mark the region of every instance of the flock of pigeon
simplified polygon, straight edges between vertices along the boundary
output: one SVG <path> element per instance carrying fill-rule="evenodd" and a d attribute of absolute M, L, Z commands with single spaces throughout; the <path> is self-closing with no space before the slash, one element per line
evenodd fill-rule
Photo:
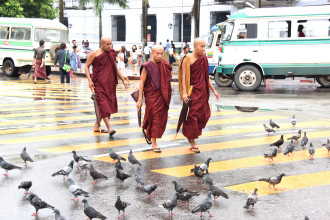
<path fill-rule="evenodd" d="M 58 176 L 63 176 L 63 180 L 67 180 L 70 193 L 75 197 L 70 200 L 78 203 L 81 196 L 85 197 L 89 197 L 89 193 L 77 185 L 69 175 L 73 171 L 74 163 L 77 162 L 77 172 L 85 171 L 86 176 L 88 171 L 93 180 L 92 184 L 96 184 L 101 179 L 108 179 L 108 177 L 95 169 L 91 161 L 82 156 L 78 156 L 76 152 L 72 150 L 73 156 L 73 160 L 64 168 L 52 174 L 53 177 Z M 204 184 L 203 189 L 208 190 L 207 197 L 197 206 L 190 212 L 194 213 L 198 212 L 202 218 L 204 212 L 208 213 L 210 217 L 214 217 L 209 211 L 216 199 L 220 197 L 228 199 L 230 197 L 218 187 L 214 185 L 208 170 L 212 159 L 208 158 L 206 162 L 200 165 L 194 165 L 190 172 L 197 178 L 196 183 L 202 180 Z M 178 200 L 182 201 L 181 206 L 189 205 L 189 201 L 192 197 L 201 195 L 197 192 L 193 192 L 173 181 L 175 192 L 174 197 L 158 206 L 165 208 L 169 213 L 169 217 L 173 216 L 173 210 L 178 204 Z M 25 190 L 26 198 L 35 209 L 36 212 L 31 215 L 37 216 L 39 209 L 49 208 L 54 210 L 55 216 L 55 220 L 65 220 L 66 218 L 61 215 L 59 210 L 53 206 L 48 204 L 33 193 L 28 191 L 32 186 L 32 181 L 24 181 L 17 188 Z M 135 170 L 134 176 L 136 183 L 136 188 L 146 193 L 151 200 L 151 195 L 157 188 L 157 183 L 146 185 L 141 171 L 142 164 L 138 161 L 130 150 L 128 157 L 128 161 Z M 119 155 L 110 147 L 109 154 L 115 164 L 116 176 L 122 186 L 125 180 L 133 176 L 124 172 L 121 162 L 127 160 Z M 84 205 L 84 213 L 90 219 L 96 218 L 101 219 L 106 219 L 106 217 L 88 204 L 87 200 L 83 198 L 82 202 Z M 283 153 L 283 155 L 288 155 L 292 154 L 301 137 L 301 129 L 297 134 L 286 139 L 291 141 Z M 273 161 L 284 142 L 284 137 L 282 134 L 280 139 L 269 146 L 276 146 L 270 154 L 264 154 L 264 157 Z M 125 209 L 131 204 L 121 200 L 119 195 L 115 203 L 115 207 L 118 211 L 118 218 L 125 215 Z M 283 173 L 277 176 L 259 179 L 259 181 L 266 182 L 276 190 L 276 185 L 280 183 L 285 174 Z M 253 209 L 258 199 L 257 192 L 257 187 L 254 192 L 248 196 L 244 209 Z M 7 177 L 10 170 L 23 168 L 14 165 L 7 162 L 0 155 L 0 166 L 6 171 L 3 175 Z M 264 124 L 265 131 L 269 134 L 280 128 L 277 124 L 270 119 L 269 125 L 271 129 Z M 27 167 L 27 161 L 34 162 L 28 154 L 25 147 L 20 155 Z M 300 144 L 304 149 L 309 141 L 305 131 Z M 308 151 L 312 159 L 316 150 L 311 142 Z M 330 139 L 324 145 L 330 154 Z M 296 123 L 295 114 L 290 121 L 295 128 Z"/>

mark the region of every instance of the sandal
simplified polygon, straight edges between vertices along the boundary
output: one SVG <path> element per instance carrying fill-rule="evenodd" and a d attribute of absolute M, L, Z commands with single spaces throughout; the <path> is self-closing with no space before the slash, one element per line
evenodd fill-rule
<path fill-rule="evenodd" d="M 46 84 L 51 84 L 51 81 L 49 80 L 44 82 Z"/>
<path fill-rule="evenodd" d="M 142 127 L 142 131 L 144 135 L 145 139 L 148 145 L 149 143 L 149 145 L 152 144 L 151 140 L 147 135 L 145 132 L 145 131 Z"/>
<path fill-rule="evenodd" d="M 97 130 L 94 130 L 94 132 L 95 132 L 98 133 L 96 132 L 103 133 L 109 133 L 109 131 L 102 129 L 101 131 Z"/>
<path fill-rule="evenodd" d="M 66 90 L 69 91 L 73 91 L 70 89 Z"/>
<path fill-rule="evenodd" d="M 158 148 L 152 148 L 152 151 L 156 153 L 161 153 L 161 152 L 160 148 L 156 147 Z"/>
<path fill-rule="evenodd" d="M 190 148 L 190 150 L 196 153 L 200 153 L 200 152 L 199 148 Z"/>
<path fill-rule="evenodd" d="M 114 137 L 113 136 L 116 132 L 114 129 L 109 132 L 110 137 Z"/>

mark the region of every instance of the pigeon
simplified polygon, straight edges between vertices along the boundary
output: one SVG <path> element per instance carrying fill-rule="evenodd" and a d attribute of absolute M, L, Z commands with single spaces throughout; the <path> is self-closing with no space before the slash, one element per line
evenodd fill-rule
<path fill-rule="evenodd" d="M 185 205 L 189 206 L 189 200 L 194 196 L 199 196 L 199 193 L 195 192 L 184 192 L 180 194 L 179 195 L 178 199 L 185 202 L 186 201 L 188 202 L 186 203 L 181 204 L 181 206 L 185 206 Z"/>
<path fill-rule="evenodd" d="M 120 211 L 124 211 L 123 212 L 122 216 L 125 216 L 125 210 L 127 207 L 127 206 L 131 205 L 130 203 L 121 201 L 120 196 L 117 196 L 117 199 L 115 203 L 115 207 L 118 211 L 118 214 L 117 218 L 120 218 Z"/>
<path fill-rule="evenodd" d="M 276 190 L 275 185 L 279 184 L 281 181 L 283 176 L 285 176 L 285 174 L 283 173 L 278 176 L 266 178 L 259 179 L 259 181 L 261 181 L 268 182 L 269 184 L 269 188 L 271 184 L 272 186 L 273 184 L 273 187 L 276 191 L 277 189 Z"/>
<path fill-rule="evenodd" d="M 132 176 L 122 172 L 121 170 L 117 169 L 116 170 L 116 178 L 120 180 L 120 184 L 122 187 L 124 180 L 130 177 Z"/>
<path fill-rule="evenodd" d="M 92 184 L 96 184 L 98 179 L 106 179 L 107 181 L 108 177 L 102 174 L 94 168 L 92 164 L 90 164 L 90 174 L 94 181 L 93 180 Z"/>
<path fill-rule="evenodd" d="M 112 157 L 113 161 L 117 160 L 121 160 L 126 161 L 126 159 L 120 156 L 116 153 L 115 153 L 111 147 L 109 149 L 109 155 L 111 159 Z"/>
<path fill-rule="evenodd" d="M 144 186 L 144 180 L 142 174 L 140 170 L 140 166 L 138 166 L 136 170 L 136 172 L 134 176 L 135 176 L 135 179 L 137 183 L 137 186 L 135 187 L 139 188 L 140 186 Z"/>
<path fill-rule="evenodd" d="M 180 194 L 184 192 L 189 192 L 189 190 L 185 188 L 180 185 L 175 181 L 172 181 L 172 182 L 174 185 L 175 191 L 179 193 Z"/>
<path fill-rule="evenodd" d="M 227 199 L 230 197 L 224 192 L 217 187 L 212 184 L 212 185 L 209 186 L 209 191 L 211 191 L 211 192 L 214 197 L 213 201 L 214 203 L 216 199 L 220 196 L 221 196 Z"/>
<path fill-rule="evenodd" d="M 207 187 L 207 185 L 213 185 L 213 181 L 209 174 L 208 170 L 206 170 L 206 172 L 203 177 L 203 181 L 205 184 L 206 185 L 202 188 L 206 189 Z"/>
<path fill-rule="evenodd" d="M 0 156 L 0 166 L 5 170 L 5 174 L 2 174 L 7 177 L 8 176 L 8 172 L 9 170 L 18 169 L 22 170 L 22 168 L 18 166 L 16 166 L 7 162 L 3 159 L 4 158 Z"/>
<path fill-rule="evenodd" d="M 277 156 L 277 148 L 275 148 L 272 153 L 264 154 L 264 158 L 268 158 L 269 159 L 269 163 L 271 159 L 273 162 L 273 158 Z"/>
<path fill-rule="evenodd" d="M 92 220 L 94 218 L 103 219 L 101 220 L 107 219 L 106 217 L 94 209 L 93 207 L 89 206 L 88 202 L 85 198 L 84 200 L 83 198 L 82 203 L 84 203 L 84 212 L 87 217 Z"/>
<path fill-rule="evenodd" d="M 307 144 L 309 139 L 308 138 L 306 135 L 306 131 L 305 130 L 304 135 L 301 141 L 301 145 L 304 149 L 305 148 Z"/>
<path fill-rule="evenodd" d="M 73 155 L 73 157 L 76 163 L 78 163 L 79 157 L 76 152 L 77 151 L 72 151 Z M 86 159 L 83 157 L 81 158 L 87 162 L 91 162 L 91 160 Z"/>
<path fill-rule="evenodd" d="M 287 139 L 288 140 L 294 140 L 295 142 L 299 142 L 298 141 L 301 137 L 301 130 L 299 130 L 297 134 L 298 135 L 295 135 Z"/>
<path fill-rule="evenodd" d="M 206 199 L 203 200 L 202 203 L 200 203 L 197 207 L 192 210 L 192 213 L 201 212 L 200 217 L 203 217 L 203 212 L 208 212 L 210 218 L 215 217 L 210 214 L 209 210 L 212 206 L 212 199 L 211 197 L 212 193 L 213 192 L 209 191 Z"/>
<path fill-rule="evenodd" d="M 310 158 L 314 158 L 315 150 L 315 149 L 312 143 L 311 142 L 308 150 L 308 151 L 310 155 Z"/>
<path fill-rule="evenodd" d="M 26 147 L 24 147 L 20 155 L 25 164 L 26 167 L 27 165 L 26 161 L 34 162 L 27 152 L 26 151 Z"/>
<path fill-rule="evenodd" d="M 28 192 L 32 185 L 32 181 L 25 181 L 21 183 L 18 187 L 18 189 L 25 189 L 25 194 L 28 194 Z"/>
<path fill-rule="evenodd" d="M 64 181 L 66 176 L 68 178 L 69 175 L 72 171 L 73 170 L 73 166 L 74 160 L 71 160 L 70 164 L 65 167 L 62 169 L 52 174 L 53 178 L 54 177 L 58 175 L 63 175 L 63 179 Z"/>
<path fill-rule="evenodd" d="M 305 215 L 304 220 L 310 220 L 308 216 L 306 216 Z"/>
<path fill-rule="evenodd" d="M 34 207 L 36 211 L 36 212 L 32 214 L 32 216 L 36 216 L 37 215 L 39 210 L 45 208 L 49 208 L 54 209 L 54 207 L 48 204 L 42 200 L 35 194 L 34 193 L 30 193 L 26 196 L 26 200 L 28 200 L 33 207 L 34 205 Z"/>
<path fill-rule="evenodd" d="M 173 198 L 172 200 L 168 200 L 164 203 L 158 206 L 163 207 L 169 211 L 169 217 L 171 217 L 175 214 L 173 214 L 173 210 L 177 205 L 177 201 L 179 197 L 179 193 L 176 193 Z"/>
<path fill-rule="evenodd" d="M 200 165 L 199 168 L 203 171 L 207 170 L 209 167 L 210 160 L 213 160 L 210 158 L 208 158 L 206 162 Z"/>
<path fill-rule="evenodd" d="M 294 128 L 296 124 L 296 119 L 295 114 L 294 114 L 291 119 L 291 123 Z"/>
<path fill-rule="evenodd" d="M 88 165 L 89 165 L 87 161 L 92 162 L 90 161 L 85 159 L 81 156 L 79 156 L 78 159 L 78 171 L 76 172 L 79 172 L 83 170 L 84 168 L 85 170 L 85 175 L 87 175 L 87 171 Z"/>
<path fill-rule="evenodd" d="M 197 180 L 195 181 L 198 182 L 199 182 L 202 177 L 203 177 L 205 173 L 200 169 L 199 169 L 197 165 L 196 166 L 195 164 L 193 169 L 191 169 L 191 173 L 195 173 L 193 174 L 199 179 Z"/>
<path fill-rule="evenodd" d="M 55 220 L 66 220 L 66 218 L 59 213 L 61 212 L 57 209 L 54 209 L 55 216 Z"/>
<path fill-rule="evenodd" d="M 272 119 L 270 119 L 269 124 L 273 129 L 275 128 L 279 129 L 281 127 L 277 125 L 277 124 L 272 121 Z"/>
<path fill-rule="evenodd" d="M 128 160 L 132 165 L 133 166 L 136 164 L 140 165 L 138 166 L 142 166 L 142 165 L 135 157 L 132 153 L 132 149 L 130 149 L 130 151 L 128 155 Z"/>
<path fill-rule="evenodd" d="M 295 146 L 293 142 L 293 139 L 291 139 L 291 141 L 289 145 L 288 145 L 283 154 L 283 155 L 287 155 L 287 153 L 289 157 L 290 156 L 289 153 L 293 154 L 293 151 Z"/>
<path fill-rule="evenodd" d="M 268 134 L 268 136 L 269 136 L 271 132 L 276 133 L 275 130 L 271 129 L 273 128 L 268 128 L 264 123 L 263 125 L 265 130 Z"/>
<path fill-rule="evenodd" d="M 254 205 L 255 205 L 258 199 L 257 192 L 257 188 L 255 188 L 253 193 L 248 196 L 248 200 L 247 198 L 246 205 L 242 208 L 249 209 L 250 207 L 251 205 L 253 210 L 254 209 Z"/>
<path fill-rule="evenodd" d="M 74 198 L 70 200 L 77 202 L 79 201 L 78 195 L 79 196 L 89 197 L 89 193 L 83 190 L 77 185 L 74 182 L 71 178 L 68 178 L 69 186 L 69 190 L 72 194 L 73 196 L 74 194 Z"/>
<path fill-rule="evenodd" d="M 151 198 L 152 198 L 150 195 L 152 192 L 156 190 L 157 186 L 157 184 L 152 184 L 148 185 L 140 187 L 138 188 L 142 191 L 148 193 L 148 197 Z"/>
<path fill-rule="evenodd" d="M 325 146 L 328 151 L 328 156 L 330 152 L 330 139 L 327 139 L 327 144 L 323 144 L 322 146 Z"/>
<path fill-rule="evenodd" d="M 277 141 L 269 145 L 272 146 L 276 146 L 280 151 L 281 147 L 279 146 L 283 145 L 284 142 L 283 135 L 281 135 L 281 138 Z"/>
<path fill-rule="evenodd" d="M 116 162 L 115 167 L 115 168 L 119 168 L 117 169 L 123 170 L 123 168 L 121 164 L 120 159 Z"/>

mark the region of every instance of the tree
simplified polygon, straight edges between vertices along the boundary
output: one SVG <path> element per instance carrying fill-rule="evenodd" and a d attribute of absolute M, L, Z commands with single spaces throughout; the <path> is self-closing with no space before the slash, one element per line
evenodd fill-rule
<path fill-rule="evenodd" d="M 64 20 L 63 5 L 63 0 L 59 0 L 58 2 L 59 14 L 59 19 L 60 23 L 64 24 Z"/>
<path fill-rule="evenodd" d="M 99 18 L 99 40 L 101 40 L 102 36 L 102 12 L 104 5 L 104 3 L 114 4 L 118 4 L 120 7 L 124 8 L 128 8 L 127 1 L 128 0 L 79 0 L 79 3 L 81 7 L 86 5 L 88 2 L 92 2 L 95 13 Z"/>
<path fill-rule="evenodd" d="M 143 49 L 147 43 L 147 24 L 148 12 L 149 4 L 148 0 L 142 0 L 142 31 L 143 45 Z"/>
<path fill-rule="evenodd" d="M 200 6 L 201 0 L 194 0 L 194 4 L 192 8 L 192 10 L 189 17 L 190 17 L 190 20 L 193 15 L 194 18 L 194 38 L 198 38 L 199 36 L 199 31 L 200 15 Z"/>
<path fill-rule="evenodd" d="M 0 0 L 0 17 L 11 17 L 42 18 L 52 19 L 56 18 L 57 14 L 57 10 L 53 8 L 53 5 L 55 0 L 40 0 L 36 1 L 28 0 Z"/>

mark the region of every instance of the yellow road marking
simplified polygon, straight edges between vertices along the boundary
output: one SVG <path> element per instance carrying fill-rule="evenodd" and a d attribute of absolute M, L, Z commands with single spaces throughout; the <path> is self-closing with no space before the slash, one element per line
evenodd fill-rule
<path fill-rule="evenodd" d="M 43 101 L 31 102 L 17 103 L 13 103 L 1 104 L 2 108 L 4 106 L 16 106 L 14 107 L 21 106 L 32 106 L 29 108 L 31 109 L 36 107 L 30 105 L 36 105 L 38 108 L 40 104 L 41 105 L 55 104 L 76 103 L 90 103 L 91 100 L 85 101 L 87 100 L 76 100 L 72 101 Z M 136 104 L 136 102 L 120 102 L 117 104 L 121 105 Z M 0 109 L 0 111 L 4 111 L 7 109 Z M 13 110 L 12 109 L 9 109 L 9 110 Z M 17 109 L 13 109 L 14 110 L 16 110 Z M 74 106 L 73 104 L 72 106 Z"/>
<path fill-rule="evenodd" d="M 289 162 L 300 161 L 309 159 L 309 154 L 306 149 L 302 151 L 295 151 L 293 156 L 284 156 L 282 153 L 277 156 L 272 163 L 269 163 L 268 159 L 261 156 L 242 158 L 221 161 L 211 162 L 209 168 L 209 173 L 232 170 L 243 168 L 245 168 L 275 164 Z M 185 166 L 181 166 L 161 169 L 151 170 L 154 172 L 177 177 L 182 177 L 194 175 L 190 171 L 195 165 L 187 165 Z M 314 158 L 324 158 L 329 156 L 327 152 L 326 148 L 320 148 L 316 150 Z M 264 152 L 267 153 L 267 150 Z M 136 156 L 136 152 L 134 155 Z"/>
<path fill-rule="evenodd" d="M 306 188 L 326 185 L 330 185 L 330 171 L 325 171 L 321 172 L 311 173 L 291 176 L 284 176 L 280 184 L 276 185 L 277 190 L 274 190 L 273 187 L 269 188 L 268 183 L 259 181 L 252 182 L 236 185 L 224 187 L 231 190 L 238 191 L 249 194 L 253 192 L 255 188 L 258 188 L 258 195 L 260 196 L 283 192 L 288 191 L 301 189 Z"/>

